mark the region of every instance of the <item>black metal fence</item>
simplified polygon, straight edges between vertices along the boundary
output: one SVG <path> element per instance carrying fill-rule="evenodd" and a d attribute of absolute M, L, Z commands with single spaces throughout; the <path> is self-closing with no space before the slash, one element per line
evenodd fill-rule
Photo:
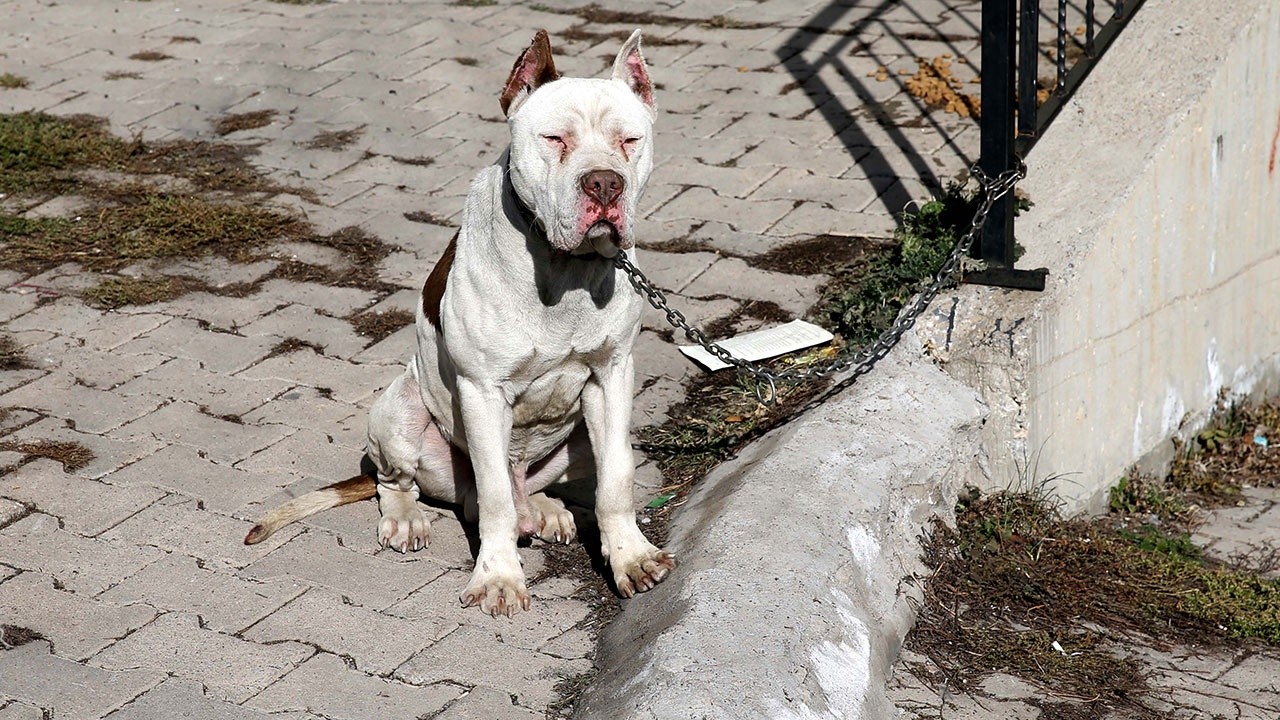
<path fill-rule="evenodd" d="M 981 0 L 981 125 L 980 166 L 990 177 L 1015 167 L 1039 138 L 1109 46 L 1141 6 L 1144 0 L 1057 0 L 1056 5 L 1038 0 Z M 967 282 L 1041 290 L 1048 271 L 1015 269 L 1014 198 L 1006 196 L 993 207 L 975 255 L 988 265 L 984 270 L 968 273 Z M 1051 42 L 1041 43 L 1041 29 L 1046 26 L 1051 29 Z M 1098 16 L 1109 11 L 1109 17 Z"/>

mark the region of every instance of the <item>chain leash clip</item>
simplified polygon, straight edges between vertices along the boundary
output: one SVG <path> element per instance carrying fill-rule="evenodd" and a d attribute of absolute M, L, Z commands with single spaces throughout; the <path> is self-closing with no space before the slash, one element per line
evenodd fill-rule
<path fill-rule="evenodd" d="M 1018 182 L 1026 176 L 1026 164 L 1017 157 L 1017 167 L 1002 173 L 993 180 L 975 164 L 970 170 L 970 176 L 978 182 L 980 199 L 969 229 L 956 244 L 929 284 L 912 298 L 900 312 L 894 323 L 871 344 L 855 351 L 843 353 L 828 363 L 810 366 L 802 370 L 790 368 L 775 372 L 762 365 L 738 358 L 708 338 L 702 330 L 689 324 L 683 313 L 671 307 L 663 291 L 658 288 L 620 251 L 614 258 L 615 267 L 625 273 L 634 289 L 655 309 L 663 312 L 668 323 L 713 356 L 754 379 L 754 395 L 761 405 L 771 406 L 776 402 L 778 381 L 798 381 L 824 377 L 848 370 L 856 376 L 866 372 L 895 346 L 942 289 L 952 283 L 961 266 L 963 258 L 977 239 L 995 202 L 1012 191 Z"/>

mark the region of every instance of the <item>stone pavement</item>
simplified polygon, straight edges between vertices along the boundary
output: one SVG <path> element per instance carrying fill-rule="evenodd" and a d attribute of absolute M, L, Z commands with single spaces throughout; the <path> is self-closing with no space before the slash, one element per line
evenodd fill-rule
<path fill-rule="evenodd" d="M 252 162 L 277 181 L 311 189 L 315 201 L 280 196 L 324 233 L 355 224 L 398 248 L 374 272 L 403 290 L 381 299 L 370 293 L 273 279 L 244 299 L 200 294 L 108 314 L 88 308 L 75 295 L 92 282 L 73 264 L 31 278 L 1 268 L 0 322 L 38 368 L 0 372 L 4 441 L 74 440 L 94 451 L 95 460 L 72 474 L 46 459 L 28 463 L 0 478 L 0 619 L 12 648 L 0 653 L 0 718 L 481 718 L 540 717 L 556 696 L 556 681 L 590 669 L 595 626 L 576 579 L 552 572 L 531 587 L 535 607 L 513 620 L 488 618 L 456 604 L 472 560 L 468 539 L 452 512 L 438 510 L 430 549 L 407 556 L 376 549 L 373 503 L 344 507 L 288 528 L 259 547 L 239 543 L 260 509 L 352 473 L 362 448 L 364 415 L 373 398 L 397 373 L 413 337 L 407 328 L 370 347 L 336 318 L 367 307 L 411 309 L 421 283 L 453 232 L 471 175 L 501 152 L 506 134 L 495 96 L 514 57 L 539 26 L 550 30 L 563 72 L 587 76 L 604 72 L 625 32 L 642 26 L 660 104 L 658 163 L 645 198 L 642 263 L 696 323 L 724 317 L 747 301 L 767 301 L 796 316 L 812 303 L 824 278 L 755 269 L 753 256 L 818 235 L 887 235 L 906 203 L 926 197 L 976 159 L 977 133 L 972 120 L 924 109 L 903 88 L 919 57 L 954 57 L 957 77 L 969 80 L 977 49 L 977 0 L 863 3 L 795 1 L 627 3 L 631 16 L 606 16 L 575 0 L 522 4 L 469 0 L 455 2 L 77 1 L 0 0 L 0 70 L 28 79 L 28 87 L 0 90 L 0 110 L 102 115 L 122 137 L 216 139 L 215 122 L 227 114 L 274 110 L 271 124 L 220 138 L 257 147 Z M 693 369 L 671 348 L 658 314 L 651 314 L 639 344 L 636 426 L 661 422 Z M 271 262 L 239 267 L 209 260 L 185 269 L 212 284 L 253 280 L 270 273 Z M 292 335 L 315 341 L 324 351 L 272 355 L 277 342 Z M 521 551 L 529 577 L 537 577 L 547 563 L 538 544 Z M 642 465 L 637 500 L 652 495 L 660 480 Z"/>

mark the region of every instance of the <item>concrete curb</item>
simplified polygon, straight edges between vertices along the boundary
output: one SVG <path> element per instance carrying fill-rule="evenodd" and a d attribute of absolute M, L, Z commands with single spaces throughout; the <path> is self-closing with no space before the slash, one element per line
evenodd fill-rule
<path fill-rule="evenodd" d="M 656 589 L 633 600 L 602 637 L 599 661 L 602 673 L 583 698 L 577 718 L 884 718 L 893 712 L 884 696 L 884 682 L 915 616 L 910 599 L 916 592 L 902 580 L 921 569 L 918 538 L 936 513 L 950 513 L 962 473 L 976 455 L 985 410 L 975 393 L 918 355 L 919 339 L 911 332 L 877 368 L 838 398 L 764 437 L 701 481 L 674 519 L 669 545 L 682 562 L 675 575 Z"/>

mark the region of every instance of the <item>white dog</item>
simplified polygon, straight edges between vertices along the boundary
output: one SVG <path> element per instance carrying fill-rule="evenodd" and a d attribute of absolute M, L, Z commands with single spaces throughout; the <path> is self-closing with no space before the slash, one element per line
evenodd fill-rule
<path fill-rule="evenodd" d="M 510 146 L 496 164 L 481 171 L 470 187 L 461 229 L 426 281 L 417 315 L 417 351 L 405 370 L 376 401 L 369 420 L 367 451 L 378 477 L 363 475 L 292 500 L 266 516 L 244 540 L 256 544 L 283 525 L 329 507 L 377 495 L 381 513 L 379 542 L 401 552 L 427 546 L 429 523 L 418 503 L 419 495 L 463 505 L 469 519 L 478 518 L 481 543 L 472 578 L 460 599 L 491 614 L 513 614 L 531 604 L 516 546 L 520 535 L 535 535 L 547 541 L 569 542 L 577 533 L 572 516 L 561 502 L 539 492 L 550 484 L 596 474 L 596 512 L 602 544 L 620 594 L 628 597 L 661 581 L 676 564 L 673 556 L 649 543 L 637 528 L 632 496 L 634 466 L 629 435 L 634 380 L 632 354 L 642 303 L 610 258 L 634 245 L 634 211 L 652 167 L 653 90 L 636 30 L 618 53 L 610 79 L 559 79 L 546 32 L 540 30 L 516 62 L 500 99 L 511 133 Z"/>

